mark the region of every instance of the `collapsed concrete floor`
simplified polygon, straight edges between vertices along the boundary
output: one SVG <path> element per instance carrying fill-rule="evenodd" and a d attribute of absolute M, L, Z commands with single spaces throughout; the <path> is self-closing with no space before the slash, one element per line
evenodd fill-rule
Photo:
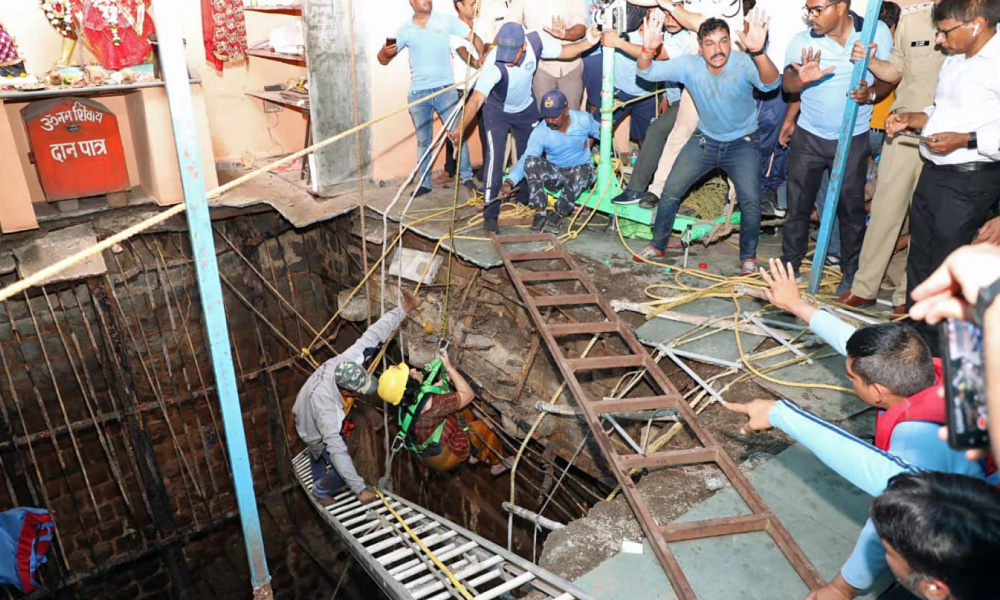
<path fill-rule="evenodd" d="M 86 597 L 104 597 L 110 583 L 131 592 L 120 597 L 227 597 L 250 589 L 239 537 L 221 430 L 213 422 L 210 375 L 183 221 L 178 219 L 104 255 L 100 264 L 7 306 L 0 341 L 12 363 L 4 390 L 4 467 L 11 505 L 43 505 L 36 481 L 47 477 L 52 507 L 69 516 L 60 521 L 60 556 L 43 569 L 48 587 Z M 335 349 L 346 348 L 380 310 L 380 297 L 391 307 L 397 278 L 389 276 L 383 291 L 376 276 L 366 292 L 371 301 L 344 302 L 372 260 L 383 252 L 383 219 L 376 211 L 368 213 L 363 252 L 359 212 L 336 206 L 336 217 L 314 210 L 294 224 L 251 199 L 239 199 L 239 208 L 216 208 L 217 238 L 255 479 L 267 515 L 266 537 L 276 596 L 283 597 L 371 597 L 373 587 L 303 509 L 290 482 L 286 461 L 301 449 L 290 413 L 291 401 L 310 370 L 300 352 L 339 307 L 348 310 L 324 335 Z M 622 557 L 622 542 L 643 539 L 624 499 L 605 500 L 616 486 L 581 417 L 550 413 L 539 421 L 539 403 L 573 409 L 573 397 L 559 390 L 561 377 L 488 241 L 462 240 L 453 263 L 446 260 L 422 287 L 428 300 L 420 315 L 409 319 L 386 356 L 419 365 L 434 357 L 447 304 L 452 358 L 477 388 L 476 412 L 504 439 L 506 456 L 513 456 L 533 425 L 538 424 L 517 471 L 515 503 L 569 526 L 549 535 L 516 518 L 512 533 L 512 549 L 564 577 L 628 590 L 601 569 Z M 510 472 L 495 478 L 485 468 L 466 465 L 449 474 L 438 473 L 405 456 L 394 461 L 393 486 L 404 496 L 504 546 L 508 542 L 508 517 L 500 503 L 510 500 Z M 609 300 L 644 303 L 648 285 L 675 281 L 663 268 L 634 264 L 613 231 L 586 230 L 568 246 Z M 638 484 L 660 523 L 667 523 L 726 491 L 723 480 L 708 468 L 688 467 L 644 474 Z M 700 417 L 745 472 L 752 473 L 780 456 L 803 463 L 782 434 L 737 435 L 742 419 L 706 402 Z M 371 484 L 383 473 L 386 435 L 396 433 L 392 417 L 386 431 L 382 405 L 360 402 L 352 415 L 355 427 L 350 443 L 360 471 Z M 61 219 L 38 234 L 6 237 L 0 260 L 5 284 L 54 250 L 42 237 L 77 223 Z M 122 393 L 109 366 L 116 349 L 103 343 L 102 315 L 113 315 L 128 344 L 118 359 L 129 368 L 139 409 L 132 411 L 113 403 Z M 111 463 L 127 464 L 135 443 L 105 450 L 99 432 L 142 443 L 130 418 L 149 428 L 148 446 L 162 470 L 116 476 Z M 869 437 L 873 427 L 872 413 L 850 397 L 817 393 L 807 398 L 837 421 Z M 89 229 L 79 235 L 101 237 L 139 219 L 146 209 L 130 209 L 79 220 Z M 722 244 L 693 250 L 691 262 L 731 276 L 737 268 L 734 249 Z M 445 219 L 404 234 L 403 247 L 432 253 L 449 225 Z M 737 403 L 783 392 L 748 378 L 727 389 L 726 398 Z M 673 428 L 674 423 L 629 422 L 624 426 L 633 439 L 651 440 Z M 641 314 L 623 312 L 621 317 L 655 343 L 676 336 L 674 330 L 655 331 Z M 698 395 L 700 387 L 678 367 L 666 361 L 660 365 L 682 394 Z M 732 331 L 698 341 L 701 352 L 732 353 Z M 689 362 L 700 376 L 723 385 L 742 376 L 724 374 L 725 368 Z M 78 341 L 93 340 L 95 352 L 78 354 L 63 344 L 59 323 Z M 441 190 L 415 208 L 425 213 L 453 201 L 449 191 Z M 161 502 L 144 511 L 139 487 L 161 488 Z M 66 399 L 65 426 L 52 428 L 43 412 L 60 415 L 59 387 Z M 597 376 L 590 383 L 611 393 L 620 374 Z M 672 598 L 660 571 L 653 594 L 627 597 Z M 372 206 L 388 206 L 389 187 L 370 192 Z M 748 337 L 748 353 L 772 348 L 773 341 Z M 70 363 L 96 375 L 93 387 L 74 376 Z M 600 340 L 593 355 L 620 353 L 613 343 Z M 227 547 L 224 565 L 206 557 L 213 547 Z M 581 353 L 591 336 L 568 340 L 567 348 Z M 670 443 L 682 447 L 693 439 L 682 427 Z M 28 468 L 27 453 L 38 452 L 39 472 Z M 107 408 L 95 417 L 78 398 Z M 386 222 L 390 241 L 398 229 L 396 213 Z M 775 252 L 775 238 L 764 239 L 762 257 Z M 833 557 L 821 569 L 826 577 L 842 557 Z M 331 352 L 319 344 L 312 352 L 320 361 Z M 858 516 L 841 523 L 845 540 Z M 78 443 L 84 451 L 78 465 L 71 450 Z M 34 329 L 28 304 L 36 309 L 40 325 Z M 283 214 L 289 203 L 268 202 Z M 45 295 L 58 299 L 50 314 Z M 36 331 L 34 348 L 25 331 Z"/>

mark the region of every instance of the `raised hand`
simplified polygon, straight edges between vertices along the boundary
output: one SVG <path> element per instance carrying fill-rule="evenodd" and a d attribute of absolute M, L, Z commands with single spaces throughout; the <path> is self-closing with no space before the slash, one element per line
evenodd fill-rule
<path fill-rule="evenodd" d="M 746 21 L 749 26 L 747 32 L 738 32 L 739 38 L 744 48 L 748 52 L 758 52 L 763 50 L 767 41 L 769 25 L 769 17 L 763 10 L 755 8 L 746 16 Z"/>
<path fill-rule="evenodd" d="M 833 73 L 835 68 L 831 66 L 826 69 L 821 69 L 820 65 L 821 51 L 810 48 L 802 50 L 802 63 L 791 62 L 791 66 L 796 70 L 801 84 L 806 85 L 817 81 Z"/>
<path fill-rule="evenodd" d="M 556 15 L 552 17 L 551 26 L 543 28 L 545 31 L 557 39 L 565 41 L 567 29 L 561 16 Z"/>
<path fill-rule="evenodd" d="M 642 37 L 643 37 L 643 47 L 651 51 L 657 50 L 662 46 L 663 40 L 663 26 L 665 15 L 661 9 L 655 9 L 647 12 L 644 22 Z"/>

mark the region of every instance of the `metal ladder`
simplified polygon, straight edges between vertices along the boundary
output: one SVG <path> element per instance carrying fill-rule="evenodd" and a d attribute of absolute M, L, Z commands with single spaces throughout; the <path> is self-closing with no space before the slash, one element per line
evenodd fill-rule
<path fill-rule="evenodd" d="M 714 437 L 699 421 L 694 412 L 640 343 L 631 328 L 622 321 L 555 236 L 549 234 L 492 236 L 493 242 L 517 290 L 582 412 L 597 442 L 677 596 L 682 600 L 697 600 L 696 595 L 669 546 L 670 542 L 762 531 L 767 532 L 808 588 L 816 589 L 825 583 L 798 545 Z M 752 514 L 699 521 L 660 525 L 649 510 L 630 474 L 631 470 L 686 466 L 708 464 L 719 468 L 750 509 Z M 600 420 L 604 416 L 633 411 L 652 411 L 675 408 L 700 444 L 699 448 L 624 455 L 617 453 Z M 582 372 L 620 368 L 645 369 L 661 395 L 650 397 L 631 397 L 607 399 L 589 397 L 576 375 Z M 558 343 L 557 338 L 582 334 L 616 334 L 632 353 L 621 356 L 567 359 Z M 562 308 L 593 306 L 603 313 L 604 321 L 548 324 L 539 309 L 545 307 Z M 575 281 L 585 292 L 562 295 L 532 295 L 527 285 Z M 505 244 L 539 243 L 552 245 L 548 251 L 507 252 Z M 560 261 L 565 265 L 554 269 L 553 261 Z M 539 270 L 526 269 L 530 264 Z"/>
<path fill-rule="evenodd" d="M 389 505 L 399 518 L 392 514 L 382 501 L 363 506 L 352 493 L 346 492 L 336 495 L 333 505 L 321 506 L 312 494 L 313 483 L 308 452 L 303 452 L 293 459 L 296 477 L 320 515 L 346 544 L 353 555 L 389 597 L 408 600 L 445 600 L 449 598 L 483 600 L 518 597 L 533 591 L 533 598 L 556 600 L 594 600 L 591 596 L 566 581 L 432 512 L 393 494 L 382 492 Z M 470 596 L 464 596 L 404 529 L 400 519 L 467 590 Z"/>

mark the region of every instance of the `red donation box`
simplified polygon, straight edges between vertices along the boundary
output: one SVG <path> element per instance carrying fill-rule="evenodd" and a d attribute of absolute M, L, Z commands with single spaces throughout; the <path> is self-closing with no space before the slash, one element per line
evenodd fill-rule
<path fill-rule="evenodd" d="M 27 130 L 32 156 L 46 200 L 50 202 L 128 191 L 130 183 L 117 117 L 107 108 L 101 104 L 85 98 L 72 98 L 66 97 L 31 103 L 21 111 Z"/>

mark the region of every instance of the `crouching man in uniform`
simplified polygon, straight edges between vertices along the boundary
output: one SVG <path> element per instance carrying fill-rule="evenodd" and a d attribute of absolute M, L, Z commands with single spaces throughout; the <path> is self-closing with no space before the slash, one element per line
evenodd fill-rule
<path fill-rule="evenodd" d="M 362 365 L 370 359 L 381 345 L 385 343 L 410 312 L 420 307 L 424 301 L 401 288 L 402 301 L 400 306 L 384 315 L 364 333 L 360 339 L 342 354 L 326 361 L 309 377 L 297 396 L 293 409 L 297 433 L 308 448 L 314 484 L 313 494 L 321 505 L 327 506 L 333 503 L 334 494 L 346 485 L 362 504 L 374 502 L 377 498 L 358 474 L 341 433 L 345 416 L 345 406 L 340 390 L 359 395 L 371 395 L 377 393 L 378 381 L 368 373 Z"/>

